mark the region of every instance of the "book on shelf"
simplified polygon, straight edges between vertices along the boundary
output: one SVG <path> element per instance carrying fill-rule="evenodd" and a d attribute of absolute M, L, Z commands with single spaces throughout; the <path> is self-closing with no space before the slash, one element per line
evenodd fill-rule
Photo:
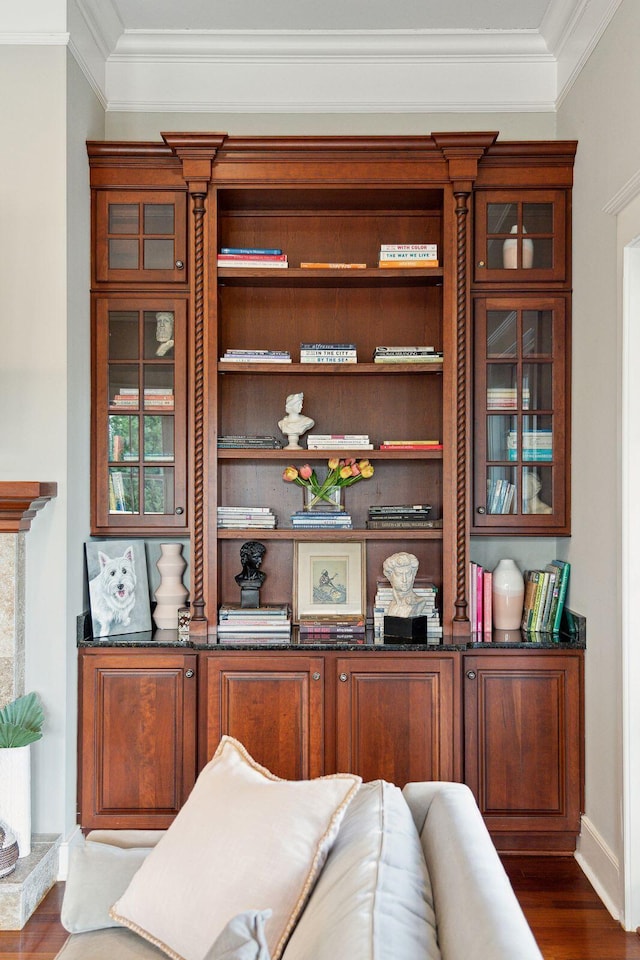
<path fill-rule="evenodd" d="M 353 358 L 357 357 L 357 352 L 355 348 L 351 349 L 316 348 L 314 349 L 300 349 L 300 359 L 306 358 L 307 359 L 322 357 L 334 359 L 347 358 Z"/>
<path fill-rule="evenodd" d="M 279 248 L 244 247 L 221 247 L 220 254 L 247 255 L 272 256 L 282 255 L 283 250 Z"/>
<path fill-rule="evenodd" d="M 440 265 L 438 260 L 434 259 L 394 260 L 386 259 L 379 259 L 378 264 L 378 268 L 406 269 L 425 268 L 436 268 Z"/>
<path fill-rule="evenodd" d="M 265 260 L 270 263 L 287 262 L 287 255 L 283 253 L 274 254 L 264 253 L 228 253 L 221 251 L 218 255 L 218 261 L 233 263 L 240 261 L 245 261 L 252 262 Z"/>
<path fill-rule="evenodd" d="M 570 570 L 570 565 L 567 561 L 554 560 L 541 569 L 531 569 L 525 573 L 525 594 L 521 628 L 527 632 L 542 633 L 558 633 L 566 599 Z"/>
<path fill-rule="evenodd" d="M 312 450 L 347 450 L 355 448 L 359 450 L 370 450 L 374 449 L 373 443 L 366 443 L 359 441 L 357 444 L 337 441 L 330 442 L 326 441 L 322 441 L 317 443 L 311 442 L 307 442 L 307 449 Z"/>
<path fill-rule="evenodd" d="M 413 518 L 415 519 L 381 519 L 369 518 L 366 522 L 367 529 L 412 529 L 416 530 L 423 529 L 442 529 L 443 523 L 441 519 L 437 520 L 423 519 Z"/>
<path fill-rule="evenodd" d="M 551 564 L 556 567 L 558 571 L 556 578 L 557 586 L 557 595 L 554 596 L 549 614 L 548 627 L 549 631 L 556 633 L 559 631 L 563 612 L 565 605 L 570 573 L 570 562 L 554 559 Z"/>
<path fill-rule="evenodd" d="M 305 269 L 366 269 L 367 265 L 366 263 L 336 262 L 315 262 L 304 261 L 300 263 L 300 268 Z"/>
<path fill-rule="evenodd" d="M 248 268 L 257 269 L 286 269 L 289 265 L 287 261 L 279 260 L 270 260 L 265 258 L 244 260 L 237 258 L 231 260 L 221 259 L 217 257 L 217 266 L 225 268 L 236 269 Z"/>
<path fill-rule="evenodd" d="M 433 346 L 414 346 L 410 345 L 402 346 L 397 346 L 379 345 L 374 348 L 374 358 L 377 356 L 413 356 L 415 355 L 426 356 L 439 355 Z"/>
<path fill-rule="evenodd" d="M 353 443 L 369 441 L 369 435 L 359 434 L 333 434 L 329 435 L 309 434 L 309 439 L 313 439 L 314 442 L 318 442 L 341 441 Z"/>
<path fill-rule="evenodd" d="M 439 451 L 443 449 L 442 443 L 435 441 L 393 441 L 385 440 L 379 444 L 379 450 L 424 450 Z"/>
<path fill-rule="evenodd" d="M 241 603 L 233 602 L 222 603 L 219 608 L 219 616 L 222 618 L 235 618 L 244 619 L 260 617 L 261 618 L 276 618 L 281 619 L 290 616 L 290 608 L 288 603 L 280 603 L 262 604 L 258 607 L 252 608 L 242 607 Z"/>
<path fill-rule="evenodd" d="M 220 357 L 220 362 L 251 363 L 292 363 L 290 352 L 285 350 L 239 349 L 227 349 L 222 357 Z"/>
<path fill-rule="evenodd" d="M 384 243 L 380 245 L 380 252 L 397 253 L 408 253 L 406 252 L 427 254 L 437 257 L 438 247 L 437 243 L 430 243 L 424 242 L 422 243 Z"/>
<path fill-rule="evenodd" d="M 489 642 L 492 638 L 493 620 L 492 573 L 493 572 L 485 569 L 483 573 L 483 618 L 484 622 L 483 626 L 484 640 Z"/>
<path fill-rule="evenodd" d="M 282 443 L 278 438 L 270 436 L 259 436 L 253 435 L 249 436 L 239 435 L 222 435 L 218 437 L 217 444 L 218 448 L 237 449 L 251 448 L 262 449 L 282 449 Z"/>
<path fill-rule="evenodd" d="M 469 561 L 469 610 L 470 630 L 477 642 L 490 642 L 492 638 L 493 622 L 492 582 L 493 573 L 477 562 Z"/>
<path fill-rule="evenodd" d="M 228 633 L 218 633 L 218 644 L 240 645 L 249 644 L 249 645 L 290 644 L 291 640 L 290 631 L 288 632 L 269 634 L 257 634 L 248 630 L 248 632 Z"/>
<path fill-rule="evenodd" d="M 432 505 L 428 503 L 421 503 L 417 504 L 389 504 L 371 505 L 369 508 L 369 514 L 372 516 L 376 515 L 401 514 L 405 515 L 420 514 L 428 515 L 432 509 Z"/>

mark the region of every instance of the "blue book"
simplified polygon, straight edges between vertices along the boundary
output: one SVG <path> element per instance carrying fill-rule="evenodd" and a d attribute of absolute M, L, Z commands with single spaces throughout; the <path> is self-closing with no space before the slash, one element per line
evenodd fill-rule
<path fill-rule="evenodd" d="M 283 251 L 279 248 L 242 248 L 222 247 L 219 252 L 223 254 L 242 255 L 249 255 L 253 254 L 260 255 L 281 255 Z"/>
<path fill-rule="evenodd" d="M 553 632 L 559 632 L 563 609 L 565 602 L 570 572 L 570 563 L 556 559 L 552 561 L 553 566 L 557 567 L 560 571 L 558 596 L 555 611 L 551 610 L 554 617 L 553 623 L 550 622 L 549 629 Z"/>

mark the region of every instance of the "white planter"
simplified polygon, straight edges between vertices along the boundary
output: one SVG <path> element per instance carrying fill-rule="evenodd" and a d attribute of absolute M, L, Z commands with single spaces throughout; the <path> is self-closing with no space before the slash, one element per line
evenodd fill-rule
<path fill-rule="evenodd" d="M 30 745 L 22 747 L 0 748 L 0 819 L 7 824 L 15 836 L 19 849 L 19 859 L 28 856 L 31 852 L 31 770 Z"/>
<path fill-rule="evenodd" d="M 523 576 L 514 560 L 510 559 L 501 559 L 492 573 L 492 592 L 493 626 L 499 630 L 519 630 L 521 623 L 524 601 L 524 581 Z"/>

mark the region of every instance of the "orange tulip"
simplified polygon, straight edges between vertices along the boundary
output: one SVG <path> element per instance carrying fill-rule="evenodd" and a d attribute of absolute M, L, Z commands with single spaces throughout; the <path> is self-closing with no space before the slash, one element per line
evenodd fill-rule
<path fill-rule="evenodd" d="M 312 475 L 313 471 L 309 464 L 304 464 L 306 465 L 301 466 L 299 472 L 300 477 L 305 480 L 309 480 Z"/>
<path fill-rule="evenodd" d="M 298 473 L 297 469 L 293 466 L 287 466 L 283 473 L 283 479 L 287 482 L 292 482 L 298 479 Z"/>

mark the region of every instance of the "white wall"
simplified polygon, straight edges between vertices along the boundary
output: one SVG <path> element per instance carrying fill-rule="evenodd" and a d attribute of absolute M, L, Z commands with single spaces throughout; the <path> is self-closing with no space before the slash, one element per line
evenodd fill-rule
<path fill-rule="evenodd" d="M 579 140 L 573 199 L 573 261 L 574 291 L 573 314 L 573 533 L 567 558 L 572 562 L 571 605 L 587 617 L 586 696 L 586 817 L 578 853 L 587 869 L 593 874 L 609 906 L 620 916 L 622 905 L 622 694 L 620 604 L 620 344 L 621 328 L 615 218 L 602 209 L 640 169 L 640 127 L 636 121 L 640 106 L 640 72 L 637 68 L 640 8 L 636 0 L 624 0 L 602 39 L 558 111 L 557 137 Z"/>

